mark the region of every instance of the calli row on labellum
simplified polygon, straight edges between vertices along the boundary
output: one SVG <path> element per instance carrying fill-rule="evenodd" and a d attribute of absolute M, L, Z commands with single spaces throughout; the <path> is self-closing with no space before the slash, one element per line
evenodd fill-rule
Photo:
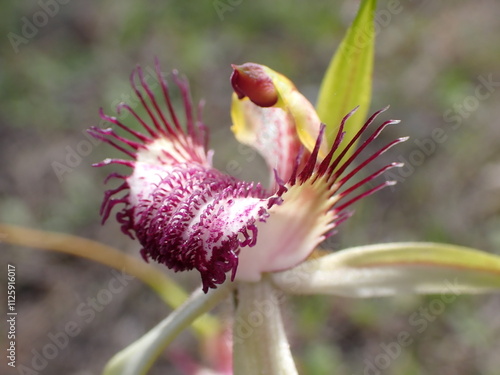
<path fill-rule="evenodd" d="M 182 96 L 184 111 L 182 120 L 174 110 L 168 85 L 156 63 L 156 69 L 162 93 L 156 95 L 145 81 L 141 67 L 136 68 L 131 76 L 132 86 L 147 115 L 142 117 L 130 106 L 124 103 L 118 106 L 117 111 L 127 110 L 144 130 L 138 131 L 125 125 L 117 118 L 100 113 L 102 118 L 127 133 L 126 137 L 111 128 L 106 129 L 91 127 L 90 133 L 126 154 L 131 159 L 107 159 L 95 166 L 121 164 L 132 168 L 130 175 L 112 174 L 108 177 L 122 180 L 121 185 L 106 192 L 101 211 L 104 223 L 116 205 L 123 204 L 116 216 L 126 234 L 137 238 L 142 246 L 141 254 L 146 261 L 152 259 L 176 271 L 196 269 L 200 272 L 204 291 L 223 283 L 229 274 L 231 280 L 259 281 L 263 273 L 289 269 L 304 261 L 325 238 L 333 233 L 336 226 L 350 216 L 349 206 L 358 200 L 394 183 L 388 180 L 366 190 L 360 189 L 390 168 L 401 167 L 399 163 L 387 164 L 359 181 L 352 182 L 361 170 L 392 146 L 407 139 L 399 138 L 360 161 L 361 153 L 387 126 L 399 121 L 387 120 L 377 127 L 354 152 L 357 141 L 383 110 L 373 114 L 352 139 L 342 139 L 352 110 L 340 123 L 333 144 L 327 144 L 325 129 L 312 105 L 287 78 L 265 66 L 249 63 L 234 67 L 231 81 L 234 91 L 231 113 L 236 139 L 258 150 L 267 161 L 272 179 L 269 187 L 243 181 L 219 171 L 212 166 L 212 151 L 207 149 L 208 130 L 200 118 L 201 106 L 194 111 L 187 82 L 174 71 L 172 77 Z"/>

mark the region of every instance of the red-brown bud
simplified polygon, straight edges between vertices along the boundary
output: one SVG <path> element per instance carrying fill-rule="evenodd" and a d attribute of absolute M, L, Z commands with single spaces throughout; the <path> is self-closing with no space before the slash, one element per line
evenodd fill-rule
<path fill-rule="evenodd" d="M 255 104 L 261 107 L 272 107 L 278 100 L 278 93 L 271 78 L 261 65 L 253 63 L 246 63 L 242 65 L 231 65 L 234 70 L 230 78 L 233 88 L 239 99 L 247 97 Z"/>

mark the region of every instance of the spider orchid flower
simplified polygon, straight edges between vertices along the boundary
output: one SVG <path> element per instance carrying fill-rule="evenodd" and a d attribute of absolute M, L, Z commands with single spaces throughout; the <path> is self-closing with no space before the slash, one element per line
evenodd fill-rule
<path fill-rule="evenodd" d="M 122 180 L 119 186 L 106 192 L 101 212 L 105 222 L 115 207 L 122 206 L 116 216 L 123 232 L 139 241 L 143 259 L 157 262 L 177 271 L 197 270 L 203 285 L 180 307 L 145 335 L 113 357 L 104 371 L 105 375 L 144 375 L 155 359 L 180 331 L 231 294 L 234 310 L 232 340 L 233 374 L 243 375 L 259 373 L 293 375 L 297 373 L 280 314 L 280 307 L 286 294 L 320 294 L 356 297 L 387 296 L 410 293 L 479 293 L 499 290 L 500 286 L 500 257 L 476 250 L 453 245 L 410 242 L 361 246 L 330 253 L 315 250 L 352 214 L 353 203 L 395 183 L 381 177 L 388 169 L 402 167 L 398 162 L 375 167 L 377 158 L 393 146 L 407 140 L 403 137 L 369 150 L 384 129 L 398 120 L 377 120 L 385 109 L 376 112 L 363 123 L 370 101 L 373 54 L 375 0 L 363 0 L 358 15 L 331 62 L 322 84 L 316 108 L 301 94 L 289 79 L 268 67 L 253 63 L 234 65 L 230 81 L 234 91 L 231 110 L 232 128 L 237 140 L 256 149 L 263 157 L 269 169 L 270 182 L 265 185 L 243 181 L 217 170 L 212 163 L 213 151 L 208 149 L 208 129 L 201 120 L 201 106 L 193 106 L 187 82 L 174 71 L 172 78 L 180 93 L 184 109 L 182 117 L 175 111 L 170 88 L 156 63 L 156 70 L 160 84 L 156 93 L 148 86 L 140 66 L 132 73 L 131 84 L 146 114 L 142 116 L 127 104 L 119 104 L 117 111 L 128 111 L 143 131 L 125 125 L 119 118 L 100 113 L 102 118 L 114 126 L 107 129 L 92 127 L 90 133 L 126 154 L 126 159 L 107 159 L 96 166 L 118 164 L 130 167 L 130 175 L 113 173 L 108 177 Z M 194 366 L 190 371 L 195 373 L 201 368 Z M 358 113 L 351 109 L 359 104 Z"/>
<path fill-rule="evenodd" d="M 457 267 L 473 268 L 474 289 L 489 290 L 500 281 L 485 268 L 499 260 L 484 254 L 470 254 L 469 250 L 442 245 L 408 243 L 365 246 L 318 257 L 313 253 L 318 245 L 353 213 L 348 209 L 360 199 L 395 183 L 387 180 L 372 185 L 375 179 L 391 168 L 401 167 L 401 163 L 389 163 L 357 180 L 357 176 L 382 154 L 407 138 L 398 138 L 363 157 L 365 150 L 387 126 L 399 122 L 387 119 L 368 132 L 384 109 L 373 114 L 351 139 L 344 139 L 344 129 L 354 111 L 346 115 L 337 128 L 333 143 L 329 144 L 325 129 L 314 108 L 287 78 L 265 66 L 249 63 L 234 67 L 231 82 L 234 90 L 232 108 L 233 130 L 238 140 L 257 149 L 266 161 L 272 178 L 269 187 L 243 181 L 223 173 L 212 166 L 212 151 L 207 150 L 208 132 L 198 113 L 194 113 L 187 83 L 174 71 L 173 77 L 184 102 L 184 126 L 173 108 L 170 89 L 156 64 L 161 95 L 155 95 L 146 82 L 139 66 L 131 76 L 132 85 L 148 116 L 143 118 L 127 104 L 121 104 L 117 110 L 127 110 L 145 130 L 139 132 L 125 125 L 117 118 L 101 113 L 102 118 L 130 134 L 130 138 L 123 137 L 112 128 L 104 129 L 93 127 L 91 133 L 126 154 L 131 159 L 108 159 L 96 165 L 122 164 L 133 169 L 130 175 L 111 174 L 110 178 L 122 180 L 121 186 L 106 192 L 101 211 L 105 222 L 114 207 L 122 203 L 122 209 L 116 215 L 124 233 L 137 238 L 142 246 L 141 254 L 146 261 L 152 259 L 176 271 L 196 270 L 201 274 L 203 301 L 213 303 L 231 289 L 237 289 L 236 317 L 233 335 L 234 364 L 240 369 L 267 368 L 273 373 L 296 374 L 280 317 L 279 306 L 282 293 L 317 293 L 364 297 L 396 294 L 403 291 L 426 293 L 447 290 L 469 291 L 469 279 L 456 281 Z M 248 321 L 256 311 L 266 318 L 248 333 Z M 366 133 L 365 141 L 356 148 L 355 143 Z M 423 272 L 420 268 L 428 262 L 433 266 Z"/>
<path fill-rule="evenodd" d="M 173 106 L 169 86 L 156 65 L 162 94 L 156 96 L 145 81 L 140 66 L 132 72 L 131 83 L 148 116 L 144 119 L 128 104 L 119 104 L 118 111 L 127 110 L 145 130 L 140 132 L 125 125 L 117 118 L 100 113 L 103 119 L 128 133 L 131 137 L 124 137 L 113 129 L 91 128 L 90 133 L 128 155 L 130 159 L 108 159 L 96 165 L 122 164 L 133 169 L 130 175 L 112 174 L 108 177 L 122 180 L 121 185 L 106 192 L 101 211 L 105 222 L 114 207 L 121 204 L 123 208 L 116 215 L 124 233 L 140 241 L 142 258 L 161 263 L 176 271 L 196 270 L 201 274 L 202 289 L 183 307 L 175 311 L 171 318 L 157 328 L 164 335 L 147 335 L 135 343 L 140 346 L 160 346 L 159 337 L 173 335 L 170 327 L 186 324 L 235 289 L 235 324 L 233 328 L 233 363 L 239 374 L 252 374 L 257 367 L 276 374 L 297 374 L 283 327 L 279 307 L 284 293 L 301 294 L 321 293 L 357 297 L 384 296 L 407 292 L 420 293 L 453 293 L 490 291 L 499 288 L 500 260 L 495 256 L 455 246 L 426 243 L 381 244 L 349 249 L 322 256 L 313 253 L 318 245 L 352 214 L 350 207 L 357 201 L 395 183 L 388 180 L 371 184 L 385 172 L 402 164 L 392 163 L 380 167 L 363 178 L 356 179 L 368 166 L 391 147 L 407 139 L 398 138 L 363 157 L 366 149 L 386 127 L 399 121 L 385 120 L 370 130 L 384 109 L 375 112 L 350 139 L 344 139 L 344 130 L 355 110 L 347 114 L 339 124 L 332 143 L 314 108 L 287 78 L 265 66 L 249 63 L 233 67 L 231 82 L 234 90 L 231 114 L 236 139 L 258 150 L 267 162 L 272 179 L 268 187 L 239 180 L 213 168 L 212 151 L 208 150 L 208 132 L 200 117 L 201 105 L 195 115 L 186 81 L 175 72 L 172 76 L 184 103 L 183 125 Z M 146 352 L 132 345 L 110 362 L 111 374 L 133 374 L 122 367 L 131 351 Z M 356 142 L 366 133 L 365 141 L 356 147 Z M 146 356 L 139 363 L 149 363 L 152 359 Z"/>
<path fill-rule="evenodd" d="M 124 138 L 112 129 L 91 128 L 92 134 L 127 154 L 133 160 L 109 159 L 97 165 L 123 164 L 132 168 L 130 176 L 111 174 L 110 177 L 124 180 L 119 187 L 106 192 L 101 212 L 104 222 L 117 204 L 124 204 L 117 217 L 125 233 L 138 239 L 142 246 L 141 254 L 146 261 L 152 259 L 176 271 L 196 270 L 200 273 L 204 292 L 225 282 L 228 274 L 232 281 L 257 282 L 265 273 L 287 270 L 307 259 L 316 247 L 342 222 L 352 213 L 347 209 L 356 201 L 394 183 L 387 180 L 365 191 L 360 189 L 385 171 L 402 164 L 390 163 L 356 183 L 351 183 L 367 165 L 392 146 L 407 139 L 400 138 L 383 147 L 348 171 L 348 167 L 361 158 L 362 151 L 389 125 L 399 121 L 384 121 L 348 159 L 342 159 L 382 111 L 376 112 L 352 139 L 343 141 L 344 127 L 351 114 L 346 116 L 338 128 L 334 144 L 326 145 L 325 130 L 312 105 L 300 94 L 289 80 L 265 66 L 250 63 L 235 67 L 231 79 L 235 93 L 232 110 L 233 128 L 238 139 L 255 147 L 264 156 L 274 178 L 270 188 L 265 188 L 259 183 L 249 183 L 223 173 L 212 167 L 212 152 L 207 149 L 207 131 L 199 116 L 194 114 L 187 83 L 174 73 L 173 78 L 183 96 L 186 124 L 185 129 L 173 109 L 168 86 L 157 67 L 163 98 L 155 96 L 144 80 L 141 68 L 137 68 L 132 75 L 132 84 L 148 115 L 148 119 L 142 119 L 129 105 L 123 104 L 118 108 L 129 111 L 144 128 L 144 134 L 131 129 L 116 118 L 101 114 L 105 120 L 129 132 L 135 139 Z M 135 85 L 135 77 L 139 80 L 143 92 Z M 167 109 L 166 113 L 160 109 L 162 99 Z M 340 154 L 334 158 L 334 153 L 340 149 Z M 123 198 L 115 197 L 125 191 Z"/>
<path fill-rule="evenodd" d="M 361 189 L 389 169 L 402 165 L 397 163 L 388 164 L 358 181 L 354 179 L 383 153 L 407 138 L 399 138 L 362 159 L 363 152 L 387 126 L 399 121 L 387 120 L 378 125 L 358 148 L 352 151 L 357 140 L 372 127 L 382 110 L 373 114 L 352 139 L 343 139 L 345 125 L 355 110 L 346 115 L 339 125 L 332 144 L 328 144 L 325 129 L 312 105 L 287 78 L 267 67 L 252 63 L 234 66 L 231 81 L 234 91 L 232 108 L 233 130 L 240 141 L 256 148 L 266 160 L 272 180 L 269 187 L 243 181 L 219 171 L 212 166 L 212 151 L 207 150 L 208 132 L 199 115 L 194 113 L 187 83 L 175 71 L 172 76 L 183 98 L 185 127 L 173 108 L 170 89 L 156 64 L 162 95 L 155 95 L 146 82 L 141 67 L 133 71 L 131 78 L 132 85 L 147 114 L 147 118 L 142 118 L 127 104 L 119 104 L 118 111 L 127 110 L 145 130 L 139 132 L 125 125 L 117 118 L 100 113 L 103 119 L 129 133 L 130 137 L 124 137 L 111 128 L 105 129 L 93 127 L 90 133 L 128 155 L 131 160 L 108 159 L 96 165 L 122 164 L 132 169 L 130 176 L 113 173 L 108 177 L 122 180 L 121 185 L 106 192 L 101 211 L 105 222 L 114 207 L 121 204 L 122 208 L 116 216 L 124 233 L 139 240 L 142 246 L 141 254 L 146 261 L 152 259 L 176 271 L 197 270 L 200 274 L 204 292 L 230 281 L 253 283 L 262 281 L 265 274 L 292 269 L 309 258 L 317 246 L 351 215 L 350 206 L 358 200 L 394 183 L 387 180 L 363 190 Z"/>

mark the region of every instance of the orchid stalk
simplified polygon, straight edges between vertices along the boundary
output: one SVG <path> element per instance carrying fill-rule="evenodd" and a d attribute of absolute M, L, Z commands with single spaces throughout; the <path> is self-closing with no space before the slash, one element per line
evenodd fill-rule
<path fill-rule="evenodd" d="M 297 374 L 280 313 L 280 305 L 285 294 L 321 294 L 357 297 L 388 296 L 403 293 L 432 293 L 449 291 L 449 283 L 460 293 L 480 293 L 500 289 L 500 257 L 460 246 L 431 243 L 397 243 L 362 246 L 333 253 L 316 252 L 317 247 L 352 215 L 352 206 L 358 201 L 396 182 L 380 178 L 388 169 L 401 167 L 400 162 L 377 166 L 378 157 L 408 138 L 400 137 L 367 154 L 367 149 L 388 126 L 398 124 L 397 120 L 378 120 L 388 108 L 377 111 L 364 122 L 369 107 L 373 53 L 373 13 L 376 1 L 364 0 L 358 15 L 330 66 L 321 89 L 317 109 L 299 92 L 291 80 L 269 67 L 254 63 L 234 65 L 230 81 L 233 89 L 231 116 L 236 139 L 256 149 L 266 161 L 270 178 L 268 186 L 242 181 L 219 171 L 212 166 L 212 151 L 208 149 L 208 129 L 192 102 L 187 82 L 174 72 L 173 80 L 182 97 L 184 112 L 181 116 L 172 105 L 171 88 L 156 64 L 161 91 L 158 95 L 150 89 L 139 66 L 132 74 L 131 83 L 146 113 L 143 118 L 127 103 L 119 104 L 118 111 L 128 111 L 143 130 L 128 127 L 116 117 L 101 113 L 102 118 L 124 132 L 125 136 L 113 129 L 91 128 L 90 133 L 124 153 L 126 158 L 105 160 L 96 166 L 118 164 L 130 167 L 132 173 L 125 175 L 113 173 L 110 177 L 121 181 L 117 187 L 106 192 L 101 211 L 105 222 L 115 207 L 122 207 L 116 215 L 124 233 L 138 240 L 142 247 L 141 254 L 145 261 L 155 261 L 177 271 L 197 270 L 200 275 L 201 287 L 183 307 L 112 359 L 105 370 L 105 375 L 145 374 L 157 355 L 196 315 L 206 312 L 229 292 L 234 306 L 233 347 L 233 374 Z M 368 35 L 363 44 L 358 44 L 360 32 Z"/>

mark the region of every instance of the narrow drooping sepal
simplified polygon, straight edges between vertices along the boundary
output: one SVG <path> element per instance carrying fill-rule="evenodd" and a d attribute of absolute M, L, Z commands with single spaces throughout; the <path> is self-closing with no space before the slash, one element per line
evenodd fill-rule
<path fill-rule="evenodd" d="M 225 284 L 215 290 L 212 290 L 205 294 L 200 290 L 195 291 L 183 304 L 139 339 L 122 350 L 113 356 L 104 369 L 102 375 L 131 375 L 146 374 L 149 370 L 157 358 L 163 353 L 165 349 L 177 336 L 181 332 L 204 314 L 209 311 L 220 302 L 227 298 L 233 287 L 233 284 Z"/>
<path fill-rule="evenodd" d="M 132 86 L 147 116 L 142 117 L 130 106 L 123 103 L 118 106 L 118 111 L 127 110 L 143 128 L 144 133 L 131 129 L 117 118 L 100 113 L 102 118 L 128 134 L 122 135 L 112 128 L 104 129 L 92 127 L 89 132 L 127 155 L 132 160 L 108 159 L 96 165 L 121 164 L 133 168 L 130 176 L 112 173 L 109 177 L 122 180 L 121 185 L 106 192 L 101 211 L 104 221 L 108 218 L 112 209 L 117 205 L 122 205 L 122 209 L 116 215 L 125 233 L 138 239 L 142 246 L 141 253 L 145 260 L 152 259 L 177 271 L 196 269 L 201 273 L 204 292 L 224 282 L 228 273 L 234 278 L 238 265 L 238 254 L 242 247 L 255 245 L 257 234 L 256 223 L 265 221 L 268 216 L 267 209 L 280 201 L 266 199 L 270 196 L 260 185 L 240 181 L 218 171 L 211 166 L 211 152 L 206 149 L 207 132 L 199 117 L 194 114 L 187 83 L 174 72 L 173 79 L 179 89 L 184 105 L 184 122 L 174 111 L 168 86 L 157 65 L 157 73 L 161 92 L 158 96 L 145 81 L 141 68 L 137 68 L 131 76 Z"/>
<path fill-rule="evenodd" d="M 415 294 L 440 294 L 485 293 L 500 290 L 500 256 L 470 248 L 448 244 L 417 242 L 404 242 L 402 243 L 386 243 L 354 247 L 309 260 L 292 269 L 271 275 L 274 284 L 285 292 L 300 294 L 326 294 L 360 298 Z"/>

